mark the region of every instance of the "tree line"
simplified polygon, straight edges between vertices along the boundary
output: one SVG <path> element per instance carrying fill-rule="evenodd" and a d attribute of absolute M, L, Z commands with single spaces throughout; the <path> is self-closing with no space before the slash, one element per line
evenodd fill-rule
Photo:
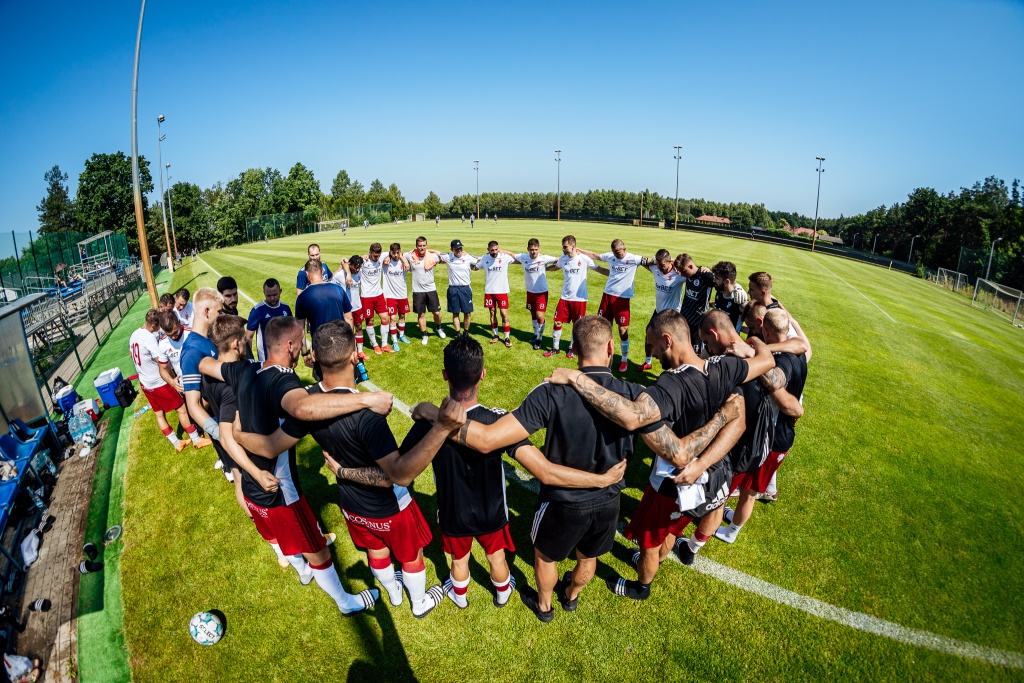
<path fill-rule="evenodd" d="M 391 204 L 394 219 L 416 214 L 466 217 L 477 211 L 507 217 L 554 218 L 559 211 L 567 219 L 618 219 L 641 218 L 666 221 L 669 226 L 676 216 L 676 198 L 649 191 L 595 190 L 576 192 L 492 192 L 458 195 L 445 203 L 433 190 L 420 202 L 406 200 L 396 184 L 374 179 L 367 188 L 345 170 L 339 170 L 326 194 L 311 170 L 298 162 L 285 174 L 271 167 L 247 169 L 234 178 L 206 188 L 180 180 L 168 188 L 178 250 L 207 249 L 239 243 L 246 239 L 245 219 L 261 215 L 303 212 L 309 223 L 343 214 L 345 209 L 370 204 Z M 845 246 L 913 262 L 929 268 L 958 268 L 961 247 L 982 251 L 1001 238 L 991 278 L 1017 288 L 1024 288 L 1024 201 L 1018 179 L 1010 184 L 991 176 L 967 188 L 942 194 L 931 188 L 913 189 L 905 202 L 882 206 L 857 215 L 818 219 L 818 233 L 842 237 Z M 95 154 L 85 163 L 73 198 L 68 187 L 68 175 L 55 166 L 45 173 L 46 193 L 37 207 L 41 233 L 76 231 L 90 233 L 109 230 L 126 234 L 131 249 L 137 253 L 130 158 L 120 151 L 112 154 Z M 794 212 L 768 210 L 764 204 L 714 202 L 701 198 L 678 199 L 679 222 L 691 223 L 703 214 L 729 218 L 734 227 L 747 230 L 755 226 L 770 230 L 801 227 L 814 228 L 814 218 Z M 151 205 L 145 195 L 154 189 L 148 160 L 140 156 L 140 171 L 148 242 L 155 254 L 165 250 L 163 204 L 159 199 Z"/>

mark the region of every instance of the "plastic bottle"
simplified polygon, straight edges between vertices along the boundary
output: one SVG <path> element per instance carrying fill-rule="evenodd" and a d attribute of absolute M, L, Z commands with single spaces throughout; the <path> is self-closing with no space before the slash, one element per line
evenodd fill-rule
<path fill-rule="evenodd" d="M 367 370 L 363 361 L 361 359 L 357 364 L 355 370 L 357 383 L 367 382 L 369 378 Z"/>
<path fill-rule="evenodd" d="M 84 437 L 85 429 L 84 420 L 86 419 L 81 410 L 72 416 L 69 421 L 69 430 L 73 440 L 76 444 L 81 442 Z"/>
<path fill-rule="evenodd" d="M 134 418 L 138 418 L 141 416 L 151 408 L 149 405 L 146 405 L 134 413 Z"/>

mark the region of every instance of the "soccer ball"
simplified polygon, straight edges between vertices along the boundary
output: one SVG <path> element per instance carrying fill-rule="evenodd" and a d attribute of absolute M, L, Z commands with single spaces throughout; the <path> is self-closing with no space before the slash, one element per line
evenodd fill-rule
<path fill-rule="evenodd" d="M 194 615 L 191 620 L 189 626 L 190 634 L 194 641 L 201 645 L 208 646 L 216 644 L 221 638 L 224 632 L 224 627 L 220 618 L 216 615 L 209 612 L 199 612 Z"/>

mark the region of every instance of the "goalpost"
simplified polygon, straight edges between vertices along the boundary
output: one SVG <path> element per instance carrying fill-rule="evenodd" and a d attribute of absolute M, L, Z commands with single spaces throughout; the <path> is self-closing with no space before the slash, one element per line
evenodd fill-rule
<path fill-rule="evenodd" d="M 317 222 L 318 232 L 322 232 L 339 229 L 340 228 L 347 229 L 349 226 L 349 221 L 347 217 L 342 219 L 338 219 L 321 221 Z"/>
<path fill-rule="evenodd" d="M 965 292 L 969 285 L 969 281 L 967 275 L 950 269 L 939 268 L 936 274 L 935 283 L 955 292 Z"/>
<path fill-rule="evenodd" d="M 978 277 L 971 305 L 980 307 L 984 310 L 991 310 L 1000 315 L 1010 319 L 1011 323 L 1015 324 L 1020 312 L 1022 300 L 1024 300 L 1024 294 L 1019 290 L 1004 286 Z"/>

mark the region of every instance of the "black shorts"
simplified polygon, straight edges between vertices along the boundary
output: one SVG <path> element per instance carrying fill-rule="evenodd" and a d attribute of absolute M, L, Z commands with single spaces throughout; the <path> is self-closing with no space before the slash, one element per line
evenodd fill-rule
<path fill-rule="evenodd" d="M 414 313 L 419 314 L 427 312 L 435 313 L 440 311 L 439 299 L 436 290 L 427 292 L 413 292 L 412 309 Z"/>
<path fill-rule="evenodd" d="M 703 486 L 706 499 L 704 503 L 682 514 L 694 519 L 698 519 L 723 506 L 728 499 L 730 491 L 733 473 L 730 461 L 726 458 L 711 466 L 707 471 L 709 479 Z"/>
<path fill-rule="evenodd" d="M 613 546 L 619 515 L 620 495 L 579 503 L 553 502 L 540 503 L 534 517 L 531 536 L 534 547 L 549 559 L 558 562 L 566 559 L 574 548 L 584 557 L 596 558 L 610 551 Z"/>
<path fill-rule="evenodd" d="M 447 312 L 455 315 L 469 313 L 473 312 L 472 290 L 470 286 L 449 286 L 447 292 Z"/>
<path fill-rule="evenodd" d="M 240 466 L 234 461 L 227 451 L 221 444 L 219 440 L 211 437 L 216 452 L 223 465 L 223 469 L 225 472 L 229 472 L 233 469 L 241 470 Z"/>

